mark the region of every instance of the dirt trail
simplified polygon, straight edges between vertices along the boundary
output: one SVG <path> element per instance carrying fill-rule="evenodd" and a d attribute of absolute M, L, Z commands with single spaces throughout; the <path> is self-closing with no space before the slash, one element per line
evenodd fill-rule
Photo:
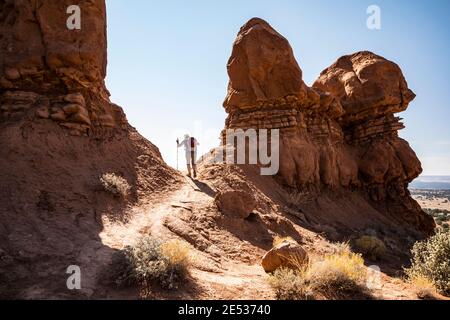
<path fill-rule="evenodd" d="M 210 247 L 206 250 L 202 250 L 193 246 L 194 265 L 190 273 L 197 287 L 194 289 L 190 288 L 185 291 L 167 294 L 161 293 L 156 294 L 154 298 L 197 299 L 274 299 L 274 294 L 266 280 L 267 276 L 264 272 L 259 263 L 261 249 L 249 247 L 244 244 L 245 250 L 239 247 L 227 252 L 219 250 L 216 255 Z M 131 218 L 125 223 L 120 223 L 109 221 L 103 221 L 105 227 L 100 236 L 104 244 L 115 249 L 120 249 L 127 245 L 131 245 L 143 235 L 151 235 L 165 240 L 181 237 L 167 227 L 167 219 L 177 219 L 182 215 L 196 219 L 207 211 L 211 204 L 214 195 L 204 189 L 213 190 L 209 185 L 185 179 L 178 189 L 156 199 L 152 199 L 151 204 L 145 204 L 133 209 L 129 214 Z M 382 286 L 373 292 L 378 299 L 416 299 L 417 297 L 413 289 L 402 281 L 382 274 Z M 247 260 L 241 259 L 243 254 L 251 257 Z M 178 228 L 183 229 L 188 225 L 181 224 Z M 229 237 L 225 232 L 224 238 Z M 195 233 L 200 232 L 194 228 Z M 315 244 L 320 246 L 320 242 Z M 214 241 L 218 241 L 217 237 Z"/>
<path fill-rule="evenodd" d="M 115 249 L 120 249 L 137 241 L 141 236 L 150 235 L 164 240 L 178 237 L 164 225 L 167 217 L 175 217 L 182 212 L 191 212 L 194 204 L 197 208 L 208 207 L 213 199 L 211 194 L 205 193 L 191 181 L 186 178 L 185 182 L 180 185 L 179 189 L 163 196 L 158 199 L 152 199 L 152 204 L 147 204 L 132 209 L 129 215 L 131 219 L 123 224 L 113 221 L 103 221 L 104 229 L 100 235 L 103 243 Z M 186 292 L 187 298 L 212 299 L 268 299 L 273 298 L 273 294 L 265 279 L 266 275 L 260 266 L 258 261 L 254 264 L 244 264 L 240 261 L 234 262 L 227 258 L 218 259 L 192 247 L 195 262 L 191 275 L 195 283 L 199 285 L 194 296 Z M 183 292 L 181 296 L 175 296 L 175 298 L 184 298 Z"/>
<path fill-rule="evenodd" d="M 140 235 L 150 234 L 156 237 L 164 237 L 168 234 L 163 225 L 164 218 L 169 215 L 174 213 L 177 209 L 172 206 L 172 203 L 178 203 L 180 199 L 187 199 L 190 186 L 187 183 L 182 185 L 180 189 L 169 193 L 168 195 L 153 200 L 154 204 L 149 205 L 145 204 L 137 208 L 133 208 L 129 214 L 132 218 L 125 223 L 119 223 L 108 221 L 104 221 L 105 229 L 100 235 L 104 243 L 115 248 L 121 248 L 127 245 L 132 245 L 138 239 Z"/>

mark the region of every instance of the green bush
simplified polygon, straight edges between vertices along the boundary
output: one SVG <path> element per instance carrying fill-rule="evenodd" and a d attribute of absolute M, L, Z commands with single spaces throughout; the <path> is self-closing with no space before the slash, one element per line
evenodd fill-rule
<path fill-rule="evenodd" d="M 186 243 L 179 241 L 172 241 L 164 243 L 151 237 L 144 237 L 134 246 L 128 246 L 123 250 L 118 252 L 115 263 L 119 271 L 116 275 L 116 283 L 120 286 L 137 284 L 147 288 L 154 283 L 158 284 L 165 289 L 177 289 L 187 278 L 190 261 L 189 256 L 189 247 Z"/>
<path fill-rule="evenodd" d="M 410 268 L 405 270 L 407 276 L 411 279 L 421 277 L 430 280 L 439 292 L 445 295 L 450 295 L 450 233 L 442 231 L 425 241 L 417 242 L 412 249 L 412 264 Z"/>

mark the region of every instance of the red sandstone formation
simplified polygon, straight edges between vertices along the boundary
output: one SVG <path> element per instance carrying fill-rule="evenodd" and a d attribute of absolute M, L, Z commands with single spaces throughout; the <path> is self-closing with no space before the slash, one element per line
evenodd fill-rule
<path fill-rule="evenodd" d="M 228 71 L 230 78 L 228 94 L 224 106 L 228 112 L 258 108 L 270 108 L 286 104 L 285 98 L 288 98 L 290 103 L 300 102 L 313 104 L 320 99 L 318 95 L 307 87 L 302 80 L 302 72 L 295 59 L 288 41 L 278 33 L 266 22 L 260 19 L 252 19 L 242 27 L 234 44 L 232 55 L 228 64 Z"/>
<path fill-rule="evenodd" d="M 423 213 L 418 205 L 409 195 L 408 184 L 422 172 L 421 164 L 407 142 L 398 137 L 398 131 L 404 127 L 394 114 L 405 110 L 414 97 L 397 65 L 370 52 L 361 52 L 340 58 L 337 62 L 323 72 L 311 89 L 302 82 L 302 73 L 294 57 L 289 42 L 264 21 L 255 17 L 242 27 L 236 39 L 228 66 L 230 81 L 224 106 L 229 115 L 226 122 L 226 128 L 255 128 L 280 129 L 280 181 L 284 186 L 301 190 L 313 190 L 319 193 L 325 190 L 358 190 L 373 208 L 402 225 L 410 225 L 426 235 L 433 231 L 434 225 L 432 219 Z"/>
<path fill-rule="evenodd" d="M 82 0 L 77 2 L 81 9 L 81 30 L 69 30 L 66 25 L 68 7 L 73 1 L 60 0 L 56 1 L 0 1 L 0 274 L 0 297 L 42 298 L 51 297 L 89 297 L 99 288 L 95 278 L 102 272 L 99 267 L 114 250 L 104 245 L 99 237 L 105 219 L 122 220 L 127 205 L 158 194 L 171 186 L 177 186 L 178 175 L 164 163 L 157 148 L 141 136 L 129 125 L 121 108 L 111 103 L 105 83 L 107 57 L 106 52 L 106 10 L 104 0 Z M 127 202 L 111 198 L 102 188 L 99 181 L 100 175 L 111 172 L 123 176 L 133 188 Z M 70 293 L 63 281 L 67 266 L 76 264 L 86 271 L 82 291 Z"/>
<path fill-rule="evenodd" d="M 83 1 L 78 4 L 82 9 L 81 30 L 68 30 L 66 22 L 69 16 L 66 12 L 72 0 L 31 2 L 27 1 L 3 1 L 0 5 L 0 32 L 3 36 L 0 40 L 1 55 L 0 60 L 0 100 L 2 107 L 0 114 L 0 122 L 24 118 L 51 119 L 70 131 L 74 135 L 84 135 L 93 130 L 108 128 L 124 128 L 127 124 L 123 110 L 109 101 L 109 93 L 105 86 L 104 79 L 106 75 L 107 56 L 106 49 L 106 10 L 104 1 Z"/>

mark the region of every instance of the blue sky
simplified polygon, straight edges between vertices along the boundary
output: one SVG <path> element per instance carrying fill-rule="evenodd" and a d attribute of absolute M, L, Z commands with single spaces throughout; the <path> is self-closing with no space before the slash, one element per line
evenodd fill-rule
<path fill-rule="evenodd" d="M 176 153 L 175 138 L 186 132 L 196 135 L 202 144 L 200 152 L 204 153 L 218 144 L 218 136 L 223 127 L 226 115 L 222 107 L 228 82 L 226 64 L 231 52 L 232 44 L 240 27 L 252 17 L 260 17 L 266 20 L 290 41 L 303 72 L 305 82 L 310 86 L 322 71 L 340 56 L 362 50 L 370 50 L 400 64 L 411 89 L 418 95 L 407 111 L 401 114 L 407 127 L 400 135 L 409 141 L 423 163 L 425 175 L 450 175 L 450 93 L 448 79 L 450 75 L 450 18 L 450 1 L 411 1 L 351 0 L 343 1 L 321 0 L 314 1 L 284 0 L 275 1 L 255 0 L 240 1 L 236 0 L 218 1 L 207 0 L 171 1 L 134 0 L 130 1 L 108 0 L 108 70 L 107 85 L 112 94 L 111 100 L 123 107 L 131 124 L 161 149 L 162 157 L 172 166 L 176 166 Z M 366 27 L 367 7 L 374 4 L 381 8 L 381 30 L 370 30 Z"/>

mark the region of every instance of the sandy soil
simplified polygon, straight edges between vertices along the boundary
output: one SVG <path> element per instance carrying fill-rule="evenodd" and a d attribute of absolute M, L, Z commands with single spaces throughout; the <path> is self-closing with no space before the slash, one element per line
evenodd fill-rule
<path fill-rule="evenodd" d="M 422 195 L 413 195 L 413 198 L 420 204 L 423 209 L 440 209 L 449 210 L 450 212 L 450 202 L 447 198 L 437 197 L 428 198 Z"/>

